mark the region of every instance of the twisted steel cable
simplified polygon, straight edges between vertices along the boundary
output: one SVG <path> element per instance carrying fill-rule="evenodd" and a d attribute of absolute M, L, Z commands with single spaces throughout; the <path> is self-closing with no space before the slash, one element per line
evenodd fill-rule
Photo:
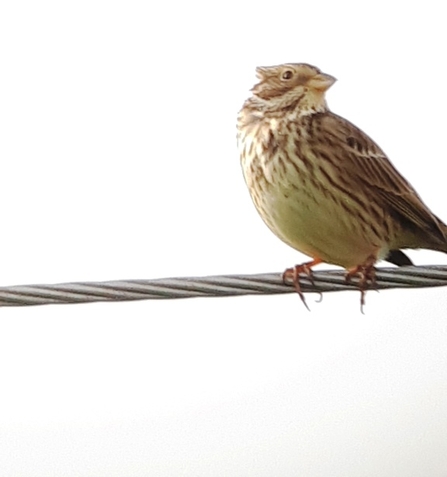
<path fill-rule="evenodd" d="M 100 282 L 86 282 L 45 285 L 32 285 L 0 287 L 0 306 L 25 306 L 49 304 L 67 304 L 106 301 L 126 301 L 150 299 L 163 299 L 249 295 L 265 295 L 295 293 L 294 286 L 283 283 L 281 272 L 251 275 L 234 275 L 136 280 L 124 280 Z M 377 268 L 377 282 L 373 289 L 440 287 L 447 285 L 447 266 L 410 266 L 397 268 Z M 355 278 L 351 283 L 346 283 L 344 270 L 329 270 L 314 272 L 313 281 L 303 276 L 300 281 L 303 292 L 331 292 L 357 289 Z"/>

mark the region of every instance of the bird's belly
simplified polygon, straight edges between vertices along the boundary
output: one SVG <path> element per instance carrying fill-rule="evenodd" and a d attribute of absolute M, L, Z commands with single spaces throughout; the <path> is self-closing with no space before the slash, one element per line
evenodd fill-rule
<path fill-rule="evenodd" d="M 319 193 L 314 193 L 308 188 L 287 188 L 271 186 L 254 201 L 261 216 L 272 231 L 287 244 L 305 254 L 323 261 L 347 268 L 351 268 L 364 262 L 373 254 L 383 258 L 387 253 L 386 245 L 368 232 L 368 228 L 359 223 L 358 218 L 348 213 L 345 207 L 340 202 L 334 201 L 332 197 Z"/>

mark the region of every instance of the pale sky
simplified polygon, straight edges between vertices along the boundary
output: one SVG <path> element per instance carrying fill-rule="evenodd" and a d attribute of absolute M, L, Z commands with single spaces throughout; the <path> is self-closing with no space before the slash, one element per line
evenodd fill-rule
<path fill-rule="evenodd" d="M 285 62 L 308 62 L 339 79 L 327 94 L 330 108 L 362 128 L 378 143 L 437 215 L 447 222 L 445 137 L 447 96 L 445 7 L 442 2 L 253 1 L 229 2 L 70 1 L 5 1 L 0 5 L 0 139 L 2 224 L 0 285 L 274 272 L 279 272 L 307 258 L 280 242 L 265 226 L 252 205 L 242 177 L 235 140 L 235 117 L 255 80 L 254 67 Z M 447 289 L 369 292 L 364 315 L 359 314 L 359 292 L 326 294 L 320 304 L 308 294 L 309 313 L 296 295 L 13 308 L 0 309 L 0 475 L 19 477 L 111 477 L 132 476 L 183 477 L 446 477 L 447 469 Z M 416 264 L 447 264 L 447 255 L 421 251 L 409 253 Z"/>

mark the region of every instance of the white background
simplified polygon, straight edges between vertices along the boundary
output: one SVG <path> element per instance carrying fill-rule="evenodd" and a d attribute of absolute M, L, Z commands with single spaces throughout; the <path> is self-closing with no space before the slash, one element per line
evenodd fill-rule
<path fill-rule="evenodd" d="M 243 182 L 235 141 L 235 117 L 254 82 L 254 67 L 285 62 L 308 62 L 339 79 L 327 95 L 331 109 L 360 126 L 379 143 L 436 214 L 447 221 L 446 182 L 446 135 L 447 79 L 445 14 L 443 2 L 252 1 L 232 2 L 78 1 L 5 1 L 0 6 L 0 157 L 1 249 L 0 285 L 268 272 L 278 271 L 306 259 L 273 236 L 255 212 Z M 309 294 L 310 314 L 295 295 L 0 309 L 0 474 L 7 476 L 168 476 L 447 477 L 447 297 L 445 289 L 367 293 L 366 316 L 360 315 L 358 292 L 326 294 L 320 304 Z M 447 256 L 423 251 L 409 253 L 417 264 L 447 264 Z"/>

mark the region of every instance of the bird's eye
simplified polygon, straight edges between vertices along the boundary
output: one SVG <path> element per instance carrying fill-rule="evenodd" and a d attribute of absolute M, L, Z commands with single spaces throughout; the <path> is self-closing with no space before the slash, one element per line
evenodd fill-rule
<path fill-rule="evenodd" d="M 290 70 L 286 70 L 282 75 L 282 79 L 284 80 L 288 80 L 292 78 L 293 74 L 294 73 Z"/>

